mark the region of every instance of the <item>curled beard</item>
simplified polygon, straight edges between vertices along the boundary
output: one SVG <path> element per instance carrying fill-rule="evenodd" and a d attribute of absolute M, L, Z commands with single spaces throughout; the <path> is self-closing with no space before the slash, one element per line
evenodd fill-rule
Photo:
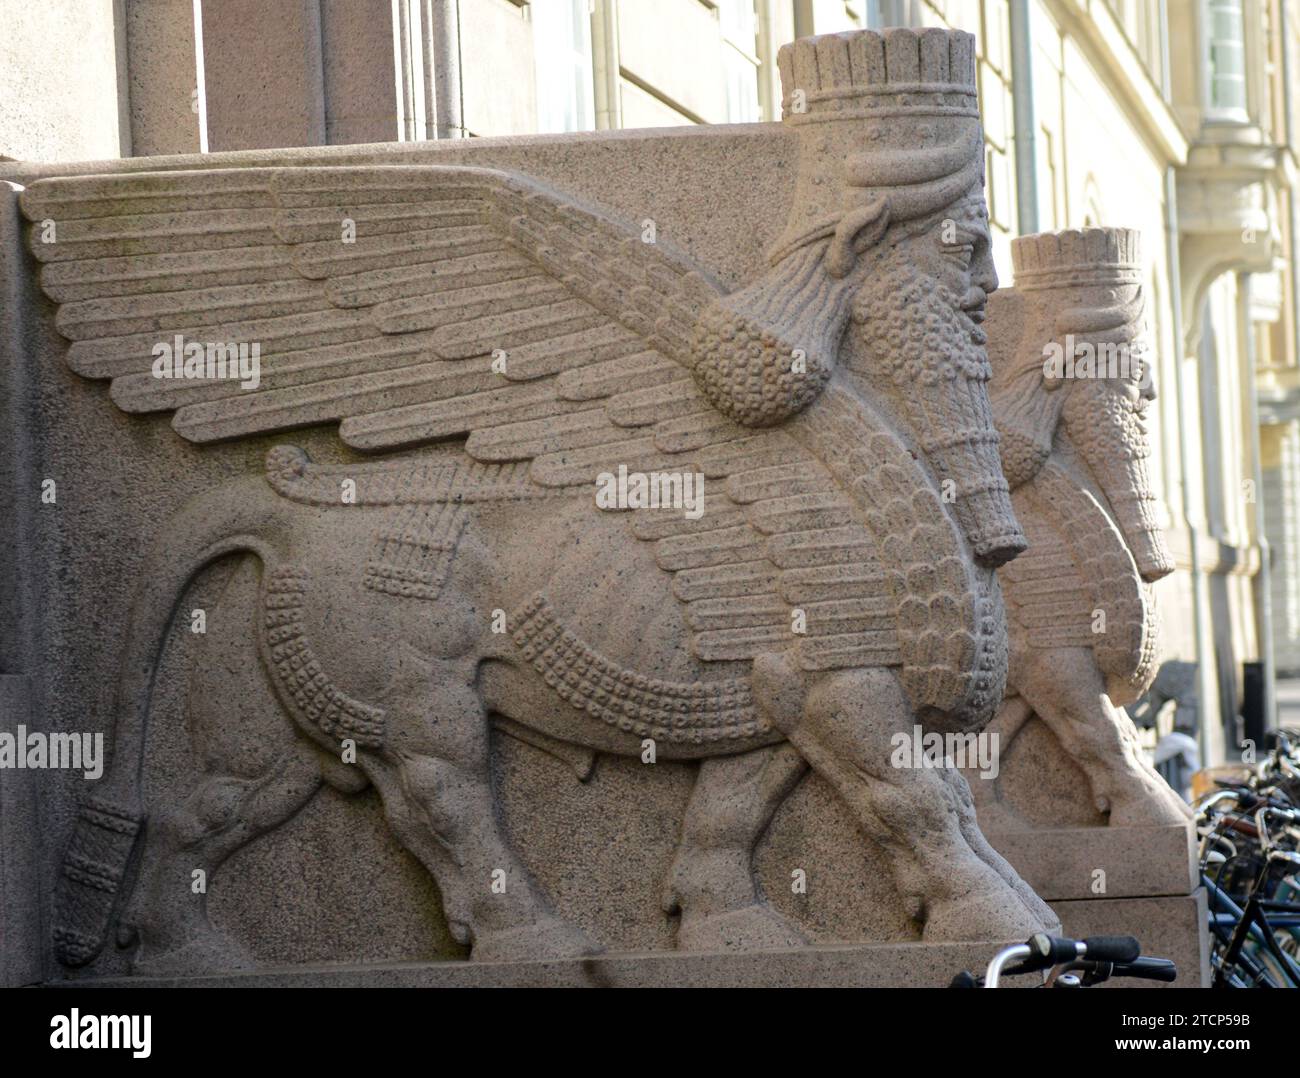
<path fill-rule="evenodd" d="M 864 375 L 886 374 L 904 391 L 915 384 L 934 385 L 958 376 L 987 381 L 991 373 L 985 349 L 987 335 L 959 306 L 956 299 L 936 289 L 935 284 L 904 261 L 897 247 L 882 263 L 874 279 L 888 283 L 888 287 L 864 287 L 855 298 L 852 310 L 853 331 L 859 335 L 860 348 L 849 349 L 849 367 Z"/>
<path fill-rule="evenodd" d="M 1152 580 L 1173 570 L 1174 565 L 1163 539 L 1156 496 L 1151 485 L 1147 462 L 1151 451 L 1146 425 L 1146 401 L 1135 402 L 1125 394 L 1112 391 L 1102 383 L 1076 384 L 1065 407 L 1064 422 L 1076 449 L 1092 471 L 1107 498 L 1143 577 Z"/>
<path fill-rule="evenodd" d="M 938 481 L 952 480 L 956 490 L 952 509 L 966 536 L 978 552 L 994 548 L 1023 549 L 1025 543 L 1011 510 L 1008 485 L 1003 474 L 986 386 L 991 372 L 985 348 L 987 335 L 947 294 L 901 259 L 897 251 L 890 256 L 895 264 L 874 279 L 888 282 L 888 289 L 865 287 L 856 297 L 852 314 L 855 342 L 845 352 L 847 368 L 875 382 L 886 376 L 896 385 L 907 418 Z"/>

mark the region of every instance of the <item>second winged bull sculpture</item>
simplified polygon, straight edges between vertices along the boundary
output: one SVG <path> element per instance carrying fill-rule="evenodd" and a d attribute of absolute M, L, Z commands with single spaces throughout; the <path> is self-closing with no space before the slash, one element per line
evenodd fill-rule
<path fill-rule="evenodd" d="M 1041 720 L 1081 772 L 1092 809 L 1108 826 L 1187 825 L 1191 810 L 1147 762 L 1133 723 L 1122 709 L 1147 690 L 1156 674 L 1158 624 L 1151 584 L 1174 571 L 1147 465 L 1150 452 L 1146 414 L 1156 392 L 1147 338 L 1139 237 L 1133 230 L 1092 228 L 1018 238 L 1011 243 L 1017 287 L 999 290 L 989 306 L 992 400 L 1005 474 L 1013 489 L 1013 504 L 1030 540 L 1030 551 L 999 572 L 1008 609 L 1010 652 L 1008 698 L 990 729 L 998 734 L 1004 755 L 1034 715 Z M 991 832 L 1030 829 L 996 783 L 975 784 L 981 824 Z"/>
<path fill-rule="evenodd" d="M 58 222 L 57 244 L 32 243 L 76 372 L 112 381 L 112 400 L 129 412 L 172 410 L 179 435 L 200 443 L 335 421 L 347 446 L 391 453 L 374 462 L 317 465 L 292 446 L 273 449 L 265 473 L 196 496 L 167 526 L 144 566 L 124 658 L 112 769 L 82 811 L 66 860 L 53 933 L 61 960 L 82 965 L 102 949 L 131 875 L 140 961 L 159 968 L 230 959 L 199 907 L 159 898 L 290 816 L 323 785 L 377 789 L 396 835 L 437 879 L 451 929 L 477 959 L 578 955 L 599 947 L 551 909 L 501 832 L 487 771 L 490 722 L 595 752 L 640 755 L 651 738 L 659 758 L 702 761 L 665 900 L 681 913 L 681 947 L 761 946 L 797 938 L 764 903 L 734 839 L 760 827 L 809 764 L 824 776 L 889 860 L 904 904 L 925 941 L 1017 937 L 1056 923 L 1051 912 L 980 836 L 966 783 L 952 768 L 891 768 L 891 734 L 980 729 L 1004 696 L 1008 643 L 995 569 L 1022 551 L 989 408 L 983 310 L 996 281 L 989 249 L 972 37 L 957 32 L 900 30 L 806 39 L 780 50 L 786 124 L 798 131 L 799 163 L 790 215 L 762 273 L 733 293 L 666 243 L 645 243 L 632 225 L 518 174 L 456 166 L 249 169 L 53 179 L 32 184 L 21 201 L 30 220 Z M 178 599 L 203 565 L 241 551 L 261 562 L 256 628 L 262 663 L 298 740 L 257 780 L 212 773 L 191 799 L 156 818 L 137 871 L 127 872 L 145 817 L 139 766 L 160 650 Z M 151 349 L 178 334 L 188 340 L 260 341 L 261 384 L 155 379 Z M 696 520 L 679 510 L 601 511 L 593 496 L 598 475 L 628 471 L 704 474 L 708 501 Z M 343 220 L 355 222 L 355 243 L 339 241 Z"/>

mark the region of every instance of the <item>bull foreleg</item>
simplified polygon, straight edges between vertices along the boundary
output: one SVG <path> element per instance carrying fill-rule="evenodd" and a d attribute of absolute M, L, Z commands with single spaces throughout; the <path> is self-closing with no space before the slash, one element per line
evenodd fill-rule
<path fill-rule="evenodd" d="M 924 940 L 1011 939 L 1056 927 L 1055 919 L 1046 920 L 1041 902 L 1026 900 L 967 838 L 969 795 L 963 780 L 938 767 L 894 767 L 892 736 L 898 732 L 910 736 L 915 719 L 895 676 L 887 670 L 846 670 L 822 675 L 806 682 L 782 657 L 771 656 L 755 663 L 757 698 L 766 702 L 770 716 L 805 758 L 840 794 L 861 829 L 887 853 L 904 907 L 919 924 Z"/>
<path fill-rule="evenodd" d="M 1017 814 L 1001 797 L 1002 787 L 996 778 L 985 778 L 981 776 L 969 784 L 981 828 L 991 833 L 1021 830 L 1023 826 Z M 1018 696 L 1007 696 L 983 731 L 987 737 L 996 736 L 998 745 L 1004 753 L 1033 716 L 1032 710 L 1026 701 Z"/>
<path fill-rule="evenodd" d="M 682 913 L 677 940 L 680 949 L 704 950 L 788 947 L 807 942 L 801 933 L 768 906 L 761 896 L 752 870 L 752 851 L 770 823 L 775 812 L 808 768 L 804 760 L 789 744 L 781 744 L 730 757 L 703 760 L 689 801 L 664 900 L 665 911 Z"/>
<path fill-rule="evenodd" d="M 1191 810 L 1146 761 L 1130 717 L 1111 704 L 1091 648 L 1064 648 L 1047 650 L 1028 649 L 1015 665 L 1019 683 L 1016 687 L 1087 776 L 1096 808 L 1108 814 L 1110 826 L 1184 824 L 1190 819 Z"/>

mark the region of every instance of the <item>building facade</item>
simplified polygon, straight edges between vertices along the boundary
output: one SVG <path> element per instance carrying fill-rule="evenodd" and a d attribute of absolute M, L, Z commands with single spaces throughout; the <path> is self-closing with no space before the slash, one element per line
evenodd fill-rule
<path fill-rule="evenodd" d="M 1300 675 L 1300 291 L 1293 260 L 1297 229 L 1296 85 L 1300 75 L 1300 4 L 1294 0 L 210 0 L 0 0 L 0 154 L 22 159 L 75 160 L 199 152 L 776 120 L 781 106 L 775 51 L 794 37 L 864 27 L 939 25 L 969 30 L 977 36 L 988 195 L 999 271 L 1010 280 L 1010 240 L 1021 233 L 1102 224 L 1139 228 L 1144 238 L 1150 324 L 1158 354 L 1153 475 L 1161 490 L 1178 571 L 1158 584 L 1167 657 L 1197 662 L 1203 749 L 1211 761 L 1234 755 L 1244 734 L 1239 716 L 1271 709 L 1248 690 L 1247 665 Z M 51 63 L 18 62 L 44 53 Z"/>

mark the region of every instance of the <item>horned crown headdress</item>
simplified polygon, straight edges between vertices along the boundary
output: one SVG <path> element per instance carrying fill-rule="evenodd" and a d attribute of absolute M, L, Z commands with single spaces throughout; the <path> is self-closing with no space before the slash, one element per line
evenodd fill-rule
<path fill-rule="evenodd" d="M 1063 367 L 1054 372 L 1049 361 L 1052 344 L 1061 363 L 1077 359 L 1082 348 L 1122 343 L 1131 348 L 1144 329 L 1144 305 L 1139 235 L 1135 230 L 1119 228 L 1089 228 L 1029 235 L 1011 241 L 1015 288 L 999 290 L 990 300 L 988 326 L 999 327 L 1005 318 L 1010 330 L 990 329 L 995 372 L 993 391 L 999 416 L 1003 470 L 1014 486 L 1032 477 L 1050 455 L 1064 400 L 1058 390 L 1071 383 Z"/>
<path fill-rule="evenodd" d="M 770 251 L 768 272 L 702 311 L 693 330 L 694 375 L 702 391 L 725 415 L 746 426 L 772 426 L 814 401 L 830 377 L 857 283 L 851 273 L 859 253 L 881 240 L 892 223 L 922 218 L 954 205 L 983 183 L 983 152 L 975 85 L 974 39 L 954 30 L 864 31 L 802 39 L 782 48 L 777 57 L 784 88 L 783 121 L 799 133 L 796 188 L 785 230 Z M 803 367 L 796 369 L 791 358 L 797 354 Z"/>
<path fill-rule="evenodd" d="M 1050 233 L 1043 233 L 1015 238 L 1011 246 L 1016 289 L 1026 291 L 1071 287 L 1118 287 L 1140 283 L 1143 278 L 1138 231 L 1120 228 L 1087 228 Z"/>
<path fill-rule="evenodd" d="M 1025 294 L 1057 291 L 1060 295 L 1047 301 L 1054 333 L 1058 339 L 1074 339 L 1093 347 L 1103 344 L 1130 344 L 1141 337 L 1145 328 L 1144 299 L 1141 288 L 1143 277 L 1139 232 L 1131 229 L 1106 227 L 1078 229 L 1020 237 L 1012 241 L 1012 258 L 1016 290 Z M 1046 379 L 1047 388 L 1055 388 L 1060 382 L 1053 378 Z"/>
<path fill-rule="evenodd" d="M 857 252 L 877 241 L 891 223 L 924 217 L 954 202 L 983 182 L 983 152 L 976 86 L 975 41 L 969 33 L 940 29 L 861 31 L 802 39 L 779 49 L 777 61 L 783 86 L 783 122 L 798 130 L 801 139 L 795 198 L 787 227 L 769 254 L 774 263 L 807 244 L 831 236 L 826 269 L 836 276 L 849 272 Z"/>

